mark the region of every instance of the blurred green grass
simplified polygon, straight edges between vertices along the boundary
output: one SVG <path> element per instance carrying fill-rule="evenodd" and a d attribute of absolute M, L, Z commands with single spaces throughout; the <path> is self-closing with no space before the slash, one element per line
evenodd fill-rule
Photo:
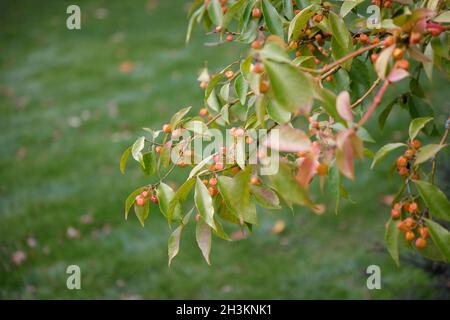
<path fill-rule="evenodd" d="M 239 55 L 244 48 L 232 45 L 208 49 L 203 48 L 204 35 L 198 29 L 190 46 L 183 45 L 186 26 L 186 2 L 181 0 L 115 1 L 79 1 L 82 12 L 82 31 L 68 31 L 65 26 L 67 1 L 33 1 L 5 2 L 1 11 L 0 90 L 0 155 L 0 298 L 83 299 L 87 298 L 208 299 L 223 298 L 321 299 L 424 298 L 444 297 L 448 292 L 442 280 L 407 262 L 397 268 L 383 249 L 384 224 L 390 211 L 380 203 L 381 196 L 394 193 L 399 182 L 398 178 L 386 179 L 389 163 L 370 173 L 367 161 L 359 165 L 360 174 L 355 182 L 347 184 L 355 204 L 345 202 L 338 217 L 329 210 L 324 216 L 317 216 L 299 207 L 295 213 L 260 210 L 260 225 L 248 240 L 229 243 L 214 239 L 211 268 L 205 264 L 196 245 L 191 225 L 185 230 L 180 253 L 169 271 L 167 264 L 167 240 L 169 229 L 155 208 L 143 230 L 134 217 L 124 222 L 122 208 L 124 199 L 135 187 L 147 183 L 137 168 L 130 166 L 126 177 L 119 174 L 118 163 L 121 152 L 132 143 L 143 127 L 159 127 L 180 107 L 191 105 L 197 110 L 201 107 L 202 94 L 194 78 L 206 60 L 211 68 L 218 68 Z M 393 138 L 404 139 L 408 116 L 397 109 L 382 134 L 373 126 L 374 137 L 381 143 Z M 67 290 L 65 268 L 73 263 L 82 268 L 82 290 Z M 380 265 L 382 272 L 382 290 L 368 291 L 365 270 L 371 264 Z M 437 82 L 432 89 L 441 94 L 434 96 L 436 106 L 446 104 L 448 82 Z M 274 235 L 269 231 L 277 219 L 285 219 L 287 227 L 281 235 Z M 18 267 L 11 262 L 11 255 L 18 250 L 26 252 L 28 258 Z M 68 227 L 79 229 L 80 239 L 69 239 L 66 234 Z M 135 67 L 128 73 L 119 72 L 123 61 L 131 61 Z M 93 217 L 93 224 L 82 224 L 79 218 L 86 214 Z M 30 247 L 26 240 L 30 237 L 37 240 L 36 247 Z M 179 173 L 174 182 L 181 182 Z"/>

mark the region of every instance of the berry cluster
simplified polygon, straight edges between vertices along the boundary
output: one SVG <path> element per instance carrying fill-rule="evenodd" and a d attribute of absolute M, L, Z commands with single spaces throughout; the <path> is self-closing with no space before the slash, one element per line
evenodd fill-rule
<path fill-rule="evenodd" d="M 397 167 L 397 171 L 400 176 L 404 178 L 408 178 L 409 177 L 414 180 L 418 180 L 420 177 L 419 173 L 413 165 L 412 165 L 415 159 L 417 151 L 422 147 L 421 142 L 415 138 L 414 140 L 410 142 L 410 148 L 407 149 L 404 154 L 397 159 L 396 163 Z"/>
<path fill-rule="evenodd" d="M 158 199 L 156 195 L 154 194 L 150 194 L 150 192 L 146 190 L 144 190 L 134 199 L 136 200 L 135 202 L 137 206 L 142 206 L 146 205 L 148 200 L 150 199 L 151 202 L 155 204 L 158 204 Z"/>
<path fill-rule="evenodd" d="M 424 249 L 427 244 L 427 240 L 426 240 L 429 236 L 428 228 L 424 224 L 419 206 L 416 202 L 412 200 L 413 201 L 407 201 L 396 203 L 393 206 L 391 210 L 391 215 L 392 219 L 397 220 L 401 219 L 397 223 L 397 227 L 400 231 L 404 233 L 405 240 L 409 242 L 413 241 L 415 238 L 415 246 L 419 249 Z"/>

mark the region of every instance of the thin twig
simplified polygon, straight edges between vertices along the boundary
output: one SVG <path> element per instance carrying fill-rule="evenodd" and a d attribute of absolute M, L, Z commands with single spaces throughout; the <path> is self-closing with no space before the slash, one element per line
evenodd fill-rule
<path fill-rule="evenodd" d="M 365 98 L 370 95 L 379 83 L 381 80 L 381 78 L 377 78 L 372 85 L 358 100 L 354 102 L 351 106 L 352 109 L 359 105 L 361 103 L 362 103 Z"/>

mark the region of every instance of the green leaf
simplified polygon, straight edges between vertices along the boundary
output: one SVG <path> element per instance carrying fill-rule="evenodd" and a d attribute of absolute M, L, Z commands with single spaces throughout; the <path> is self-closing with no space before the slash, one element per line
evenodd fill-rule
<path fill-rule="evenodd" d="M 407 145 L 403 143 L 389 143 L 391 144 L 387 144 L 380 148 L 375 155 L 375 156 L 371 165 L 371 168 L 372 170 L 375 165 L 375 164 L 381 160 L 385 157 L 392 151 L 400 147 L 407 147 Z"/>
<path fill-rule="evenodd" d="M 397 102 L 397 99 L 394 99 L 394 100 L 390 102 L 380 114 L 378 120 L 379 126 L 381 130 L 383 130 L 387 119 L 394 106 Z"/>
<path fill-rule="evenodd" d="M 332 54 L 335 60 L 337 60 L 343 57 L 348 54 L 352 51 L 351 47 L 345 47 L 341 46 L 339 42 L 333 36 L 331 39 L 331 44 Z M 343 68 L 347 70 L 351 70 L 351 67 L 353 59 L 349 59 L 347 60 L 341 64 Z"/>
<path fill-rule="evenodd" d="M 330 26 L 332 30 L 333 37 L 338 43 L 342 48 L 348 48 L 351 40 L 351 36 L 350 35 L 347 27 L 343 19 L 338 15 L 331 11 L 329 15 Z"/>
<path fill-rule="evenodd" d="M 290 23 L 288 31 L 288 39 L 290 40 L 294 40 L 298 39 L 310 18 L 314 15 L 314 11 L 310 10 L 313 6 L 314 5 L 309 5 L 309 6 L 301 10 L 294 18 Z"/>
<path fill-rule="evenodd" d="M 352 9 L 364 1 L 362 0 L 345 0 L 342 5 L 340 9 L 340 15 L 343 17 L 345 17 Z"/>
<path fill-rule="evenodd" d="M 256 97 L 255 106 L 256 115 L 257 119 L 257 123 L 261 125 L 262 128 L 265 128 L 266 110 L 269 101 L 268 101 L 267 97 L 263 95 L 260 95 Z"/>
<path fill-rule="evenodd" d="M 120 170 L 123 175 L 125 172 L 126 164 L 129 157 L 131 153 L 132 149 L 131 145 L 130 147 L 127 148 L 123 153 L 120 160 Z"/>
<path fill-rule="evenodd" d="M 435 185 L 425 181 L 416 180 L 412 180 L 415 184 L 418 190 L 421 197 L 425 203 L 429 210 L 432 216 L 448 221 L 450 221 L 450 203 L 445 194 Z"/>
<path fill-rule="evenodd" d="M 136 140 L 132 146 L 131 153 L 134 159 L 138 162 L 143 166 L 144 166 L 142 157 L 143 157 L 141 152 L 144 148 L 145 144 L 145 138 L 143 135 Z"/>
<path fill-rule="evenodd" d="M 262 10 L 264 17 L 265 22 L 269 31 L 273 34 L 277 35 L 282 38 L 284 38 L 283 25 L 281 18 L 278 13 L 274 6 L 267 0 L 263 0 L 262 3 Z"/>
<path fill-rule="evenodd" d="M 211 0 L 209 5 L 207 9 L 208 11 L 209 16 L 214 24 L 217 26 L 222 26 L 223 24 L 223 15 L 222 8 L 220 4 L 219 0 Z"/>
<path fill-rule="evenodd" d="M 157 195 L 158 200 L 160 209 L 163 214 L 167 219 L 168 217 L 169 207 L 170 201 L 174 198 L 175 194 L 175 193 L 171 187 L 166 184 L 162 182 L 161 182 L 158 187 L 156 195 Z M 179 219 L 181 216 L 181 207 L 178 203 L 173 211 L 173 216 L 172 214 L 173 219 Z"/>
<path fill-rule="evenodd" d="M 148 152 L 143 154 L 142 161 L 144 166 L 142 169 L 144 173 L 148 176 L 152 176 L 156 169 L 156 159 L 154 151 L 154 147 L 153 147 L 151 152 Z"/>
<path fill-rule="evenodd" d="M 178 254 L 179 250 L 180 243 L 182 231 L 184 227 L 185 226 L 181 225 L 175 229 L 171 234 L 169 237 L 168 242 L 168 262 L 169 268 L 174 257 Z"/>
<path fill-rule="evenodd" d="M 429 219 L 425 219 L 429 232 L 433 241 L 445 258 L 446 262 L 450 262 L 450 232 L 439 224 Z"/>
<path fill-rule="evenodd" d="M 294 13 L 292 0 L 283 0 L 283 13 L 286 18 L 291 19 L 294 17 Z"/>
<path fill-rule="evenodd" d="M 209 225 L 208 225 L 201 220 L 197 222 L 196 229 L 196 240 L 206 262 L 210 265 L 210 257 L 209 259 L 211 248 L 211 229 Z"/>
<path fill-rule="evenodd" d="M 193 132 L 198 135 L 203 136 L 211 136 L 211 134 L 208 129 L 207 125 L 203 122 L 198 120 L 191 120 L 184 124 L 184 128 Z"/>
<path fill-rule="evenodd" d="M 430 159 L 436 155 L 441 149 L 447 146 L 448 145 L 434 144 L 428 144 L 430 145 L 423 146 L 417 153 L 416 159 L 414 163 L 414 165 L 418 165 Z"/>
<path fill-rule="evenodd" d="M 416 118 L 411 121 L 409 128 L 409 136 L 411 141 L 414 140 L 417 135 L 424 126 L 434 118 L 430 117 L 419 117 L 421 118 Z"/>
<path fill-rule="evenodd" d="M 191 215 L 194 209 L 193 207 L 185 216 L 182 221 L 180 225 L 175 229 L 169 237 L 168 242 L 168 266 L 170 267 L 172 261 L 174 257 L 178 254 L 182 232 L 183 231 L 185 226 L 188 222 Z"/>
<path fill-rule="evenodd" d="M 279 63 L 268 60 L 264 60 L 264 66 L 270 81 L 271 91 L 275 100 L 279 106 L 290 112 L 296 112 L 300 110 L 308 110 L 313 100 L 314 92 L 314 85 L 310 77 L 305 74 L 292 65 L 284 63 Z"/>
<path fill-rule="evenodd" d="M 195 203 L 200 215 L 205 223 L 206 223 L 212 228 L 216 231 L 216 227 L 214 221 L 214 209 L 211 195 L 209 193 L 207 188 L 202 182 L 198 176 L 196 180 L 194 199 Z"/>
<path fill-rule="evenodd" d="M 160 161 L 163 166 L 163 167 L 167 168 L 169 166 L 171 159 L 171 150 L 172 142 L 170 141 L 163 145 L 161 150 L 160 153 Z"/>
<path fill-rule="evenodd" d="M 135 198 L 143 191 L 143 187 L 139 187 L 130 194 L 127 198 L 125 202 L 125 219 L 127 219 L 129 210 L 133 205 L 135 202 Z"/>
<path fill-rule="evenodd" d="M 179 187 L 174 196 L 170 201 L 168 206 L 167 215 L 167 219 L 170 223 L 174 215 L 174 213 L 177 207 L 183 202 L 184 202 L 189 194 L 195 183 L 195 179 L 189 179 L 186 181 Z"/>
<path fill-rule="evenodd" d="M 216 154 L 213 154 L 205 158 L 194 167 L 191 171 L 189 175 L 188 179 L 190 179 L 193 177 L 205 167 L 211 160 Z"/>
<path fill-rule="evenodd" d="M 269 188 L 260 186 L 251 185 L 250 189 L 252 194 L 257 202 L 263 207 L 270 209 L 279 209 L 281 208 L 279 198 L 277 194 Z"/>
<path fill-rule="evenodd" d="M 143 227 L 144 227 L 145 221 L 148 217 L 149 213 L 149 205 L 148 200 L 144 206 L 139 206 L 135 204 L 134 207 L 135 213 L 138 219 L 142 226 Z"/>
<path fill-rule="evenodd" d="M 387 249 L 392 258 L 398 266 L 400 266 L 399 253 L 398 242 L 399 230 L 394 220 L 390 219 L 388 223 L 387 230 L 386 228 L 385 238 Z"/>
<path fill-rule="evenodd" d="M 248 83 L 241 74 L 235 80 L 234 85 L 237 96 L 238 97 L 241 104 L 244 105 L 246 101 L 248 89 Z"/>
<path fill-rule="evenodd" d="M 300 186 L 300 185 L 296 180 L 293 172 L 294 168 L 290 165 L 284 162 L 279 162 L 279 169 L 277 173 L 273 175 L 269 176 L 272 183 L 273 187 L 283 199 L 290 203 L 294 203 L 307 206 L 313 208 L 314 205 L 309 196 L 306 190 Z"/>
<path fill-rule="evenodd" d="M 329 193 L 333 195 L 335 198 L 335 209 L 334 211 L 336 215 L 339 213 L 340 202 L 341 196 L 341 179 L 339 170 L 336 164 L 334 164 L 334 165 L 330 167 L 328 174 L 328 181 L 327 190 L 329 190 Z"/>
<path fill-rule="evenodd" d="M 432 47 L 431 43 L 428 43 L 427 47 L 425 48 L 424 55 L 428 58 L 429 62 L 423 62 L 424 71 L 429 79 L 432 80 L 433 71 L 434 57 L 434 51 Z"/>
<path fill-rule="evenodd" d="M 229 98 L 230 90 L 230 83 L 228 82 L 222 86 L 220 90 L 220 97 L 226 102 L 228 102 Z"/>
<path fill-rule="evenodd" d="M 172 130 L 176 128 L 177 126 L 188 112 L 189 112 L 192 107 L 191 106 L 182 109 L 173 115 L 170 122 L 170 126 Z"/>
<path fill-rule="evenodd" d="M 245 0 L 239 0 L 228 7 L 228 9 L 223 19 L 222 27 L 224 30 L 227 29 L 233 18 L 242 8 L 243 6 L 247 1 Z"/>
<path fill-rule="evenodd" d="M 275 101 L 270 101 L 266 108 L 267 110 L 268 116 L 274 121 L 280 124 L 285 124 L 290 121 L 291 117 L 291 112 L 287 111 L 279 106 L 278 105 Z"/>
<path fill-rule="evenodd" d="M 253 60 L 253 56 L 251 55 L 249 55 L 249 56 L 241 61 L 240 65 L 240 69 L 241 73 L 244 78 L 244 79 L 248 80 L 248 75 L 250 74 L 251 70 L 251 64 Z"/>
<path fill-rule="evenodd" d="M 192 33 L 194 29 L 195 25 L 197 19 L 203 15 L 205 9 L 204 6 L 204 5 L 199 8 L 191 15 L 189 19 L 188 26 L 186 34 L 185 42 L 187 43 L 190 41 Z"/>
<path fill-rule="evenodd" d="M 245 170 L 241 171 L 233 178 L 222 176 L 218 178 L 219 182 L 218 187 L 227 207 L 232 211 L 235 216 L 239 217 L 241 223 L 246 222 L 253 224 L 257 224 L 256 209 L 250 198 L 250 169 L 249 167 Z"/>

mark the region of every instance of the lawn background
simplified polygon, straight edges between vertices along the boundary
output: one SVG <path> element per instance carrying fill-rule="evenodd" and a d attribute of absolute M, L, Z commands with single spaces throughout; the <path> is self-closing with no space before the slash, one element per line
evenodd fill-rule
<path fill-rule="evenodd" d="M 414 255 L 405 253 L 401 268 L 397 268 L 383 248 L 384 228 L 390 209 L 382 204 L 381 197 L 395 192 L 400 183 L 398 177 L 387 178 L 390 164 L 386 161 L 371 173 L 368 159 L 358 166 L 359 173 L 355 182 L 345 183 L 355 204 L 345 201 L 338 217 L 330 209 L 321 217 L 297 206 L 295 212 L 259 210 L 260 224 L 246 241 L 229 242 L 213 239 L 211 268 L 203 260 L 195 242 L 192 224 L 185 230 L 180 251 L 170 270 L 167 266 L 167 250 L 168 226 L 155 208 L 143 230 L 132 214 L 127 222 L 123 218 L 123 200 L 135 187 L 147 183 L 136 166 L 129 166 L 126 177 L 119 174 L 118 163 L 121 153 L 141 132 L 141 127 L 160 127 L 179 108 L 191 105 L 198 111 L 202 105 L 202 93 L 196 81 L 197 72 L 207 60 L 211 69 L 217 70 L 246 51 L 245 47 L 231 44 L 207 49 L 203 47 L 204 31 L 197 28 L 192 43 L 185 47 L 186 0 L 78 1 L 82 12 L 82 30 L 70 32 L 65 26 L 67 1 L 21 1 L 3 1 L 0 16 L 0 298 L 86 299 L 99 298 L 125 299 L 134 298 L 157 299 L 244 299 L 299 299 L 449 298 L 449 270 L 439 269 Z M 373 151 L 390 140 L 405 141 L 409 117 L 406 111 L 395 108 L 382 133 L 374 120 L 369 129 L 378 143 L 367 146 Z M 427 89 L 437 113 L 437 123 L 443 123 L 448 115 L 448 79 L 436 82 Z M 82 272 L 82 290 L 67 290 L 65 268 L 72 264 L 80 265 Z M 382 269 L 382 290 L 367 290 L 365 269 L 374 263 Z M 18 250 L 25 252 L 28 258 L 18 267 L 11 262 L 11 255 Z M 286 221 L 286 230 L 278 235 L 270 231 L 277 218 Z M 80 239 L 69 239 L 66 232 L 70 226 L 80 231 Z M 84 214 L 93 218 L 92 224 L 83 224 L 80 219 Z M 440 183 L 445 186 L 444 170 L 440 165 Z M 129 72 L 123 72 L 129 61 L 135 67 Z M 28 244 L 30 237 L 38 242 L 33 248 Z M 177 174 L 173 182 L 179 184 L 183 175 Z"/>

